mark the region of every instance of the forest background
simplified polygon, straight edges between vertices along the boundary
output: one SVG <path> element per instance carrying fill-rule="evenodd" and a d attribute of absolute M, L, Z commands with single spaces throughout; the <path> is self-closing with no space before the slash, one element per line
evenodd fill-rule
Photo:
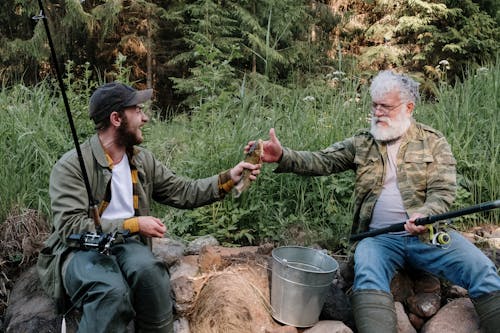
<path fill-rule="evenodd" d="M 500 198 L 500 136 L 499 132 L 500 94 L 500 2 L 493 0 L 362 0 L 317 1 L 287 0 L 95 1 L 63 0 L 43 2 L 65 83 L 80 142 L 95 132 L 87 114 L 90 93 L 101 83 L 119 80 L 141 88 L 153 88 L 155 93 L 150 112 L 151 121 L 145 130 L 145 146 L 153 151 L 161 161 L 180 175 L 193 178 L 208 177 L 232 166 L 243 158 L 243 147 L 250 139 L 268 139 L 268 128 L 274 127 L 283 145 L 300 150 L 318 150 L 355 133 L 357 129 L 368 127 L 370 104 L 367 88 L 371 77 L 380 69 L 394 69 L 408 73 L 421 83 L 422 100 L 417 106 L 415 118 L 445 133 L 457 160 L 459 187 L 454 209 Z M 0 95 L 0 160 L 0 222 L 28 208 L 37 210 L 50 222 L 51 214 L 47 188 L 50 170 L 57 159 L 73 145 L 59 89 L 51 68 L 50 52 L 42 22 L 32 20 L 39 12 L 37 1 L 5 0 L 0 3 L 0 52 L 2 87 Z M 353 172 L 348 172 L 328 177 L 306 177 L 273 174 L 273 166 L 266 165 L 258 179 L 240 198 L 231 198 L 193 211 L 155 206 L 153 214 L 163 219 L 171 236 L 187 239 L 210 233 L 225 245 L 254 244 L 269 241 L 284 244 L 316 244 L 333 250 L 347 247 L 352 215 Z M 500 215 L 498 210 L 457 218 L 458 226 L 464 228 L 484 223 L 498 223 Z"/>

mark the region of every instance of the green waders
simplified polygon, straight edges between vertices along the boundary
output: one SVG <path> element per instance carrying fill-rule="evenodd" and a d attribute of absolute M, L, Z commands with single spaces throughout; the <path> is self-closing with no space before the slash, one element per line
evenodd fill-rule
<path fill-rule="evenodd" d="M 481 296 L 475 299 L 473 299 L 473 303 L 478 314 L 479 315 L 482 332 L 487 333 L 496 333 L 500 332 L 500 290 L 486 295 Z"/>
<path fill-rule="evenodd" d="M 78 333 L 124 333 L 129 322 L 135 320 L 135 333 L 173 333 L 173 326 L 172 303 L 170 296 L 170 286 L 168 273 L 163 263 L 154 256 L 147 246 L 132 239 L 127 239 L 126 243 L 113 245 L 111 255 L 104 255 L 94 251 L 79 251 L 74 254 L 67 266 L 64 276 L 64 282 L 65 288 L 73 303 L 82 309 L 82 315 L 78 329 Z"/>
<path fill-rule="evenodd" d="M 391 294 L 382 291 L 372 290 L 363 290 L 354 292 L 351 296 L 351 301 L 356 327 L 359 333 L 397 333 L 397 318 L 393 298 Z"/>

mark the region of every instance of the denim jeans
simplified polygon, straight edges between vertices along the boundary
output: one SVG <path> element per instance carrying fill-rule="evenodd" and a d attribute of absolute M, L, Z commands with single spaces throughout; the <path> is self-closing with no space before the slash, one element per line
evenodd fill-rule
<path fill-rule="evenodd" d="M 154 256 L 147 246 L 132 239 L 127 239 L 125 243 L 114 245 L 111 249 L 112 255 L 106 255 L 93 251 L 76 251 L 69 262 L 64 277 L 64 286 L 72 302 L 82 310 L 82 317 L 79 324 L 78 333 L 118 333 L 125 332 L 127 325 L 131 320 L 135 320 L 135 332 L 172 332 L 172 301 L 170 297 L 170 286 L 168 273 L 163 263 Z"/>
<path fill-rule="evenodd" d="M 422 242 L 417 236 L 405 236 L 390 234 L 383 234 L 361 240 L 356 249 L 354 257 L 355 263 L 355 276 L 353 290 L 356 291 L 369 289 L 390 292 L 390 283 L 395 274 L 396 270 L 407 265 L 415 269 L 422 270 L 446 279 L 452 283 L 467 289 L 471 298 L 476 298 L 494 291 L 500 291 L 500 278 L 493 262 L 475 246 L 456 231 L 450 231 L 451 242 L 446 248 Z"/>

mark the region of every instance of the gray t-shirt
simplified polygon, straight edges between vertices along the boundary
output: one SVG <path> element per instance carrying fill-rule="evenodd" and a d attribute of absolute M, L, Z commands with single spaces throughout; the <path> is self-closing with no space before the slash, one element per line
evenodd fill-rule
<path fill-rule="evenodd" d="M 404 222 L 408 217 L 404 207 L 401 195 L 397 183 L 397 167 L 396 163 L 397 155 L 401 143 L 401 139 L 387 144 L 387 156 L 388 154 L 385 181 L 381 193 L 374 207 L 373 213 L 370 225 L 370 229 L 377 229 L 387 227 L 393 224 Z"/>

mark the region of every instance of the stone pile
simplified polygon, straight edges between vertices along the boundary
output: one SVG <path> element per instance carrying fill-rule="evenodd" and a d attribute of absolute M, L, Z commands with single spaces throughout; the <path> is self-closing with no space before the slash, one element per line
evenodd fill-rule
<path fill-rule="evenodd" d="M 339 269 L 327 293 L 327 299 L 318 323 L 310 328 L 297 328 L 280 324 L 272 318 L 270 305 L 271 257 L 272 245 L 234 248 L 221 247 L 213 237 L 202 237 L 187 245 L 171 239 L 155 239 L 152 251 L 170 267 L 172 292 L 175 299 L 175 314 L 177 319 L 174 326 L 176 333 L 237 333 L 343 333 L 356 332 L 348 296 L 351 290 L 353 278 L 352 263 L 344 257 L 333 256 L 339 264 Z M 391 284 L 391 291 L 394 297 L 397 312 L 399 333 L 435 333 L 439 332 L 470 333 L 479 332 L 479 320 L 465 289 L 449 284 L 423 272 L 406 270 L 398 272 Z M 3 331 L 7 333 L 17 332 L 36 333 L 60 332 L 61 316 L 56 314 L 54 305 L 40 288 L 36 273 L 33 266 L 18 278 L 11 292 L 10 302 L 6 311 Z M 472 232 L 469 236 L 476 244 L 487 244 L 488 248 L 481 248 L 499 265 L 496 250 L 500 233 L 500 229 L 485 233 Z M 79 316 L 76 310 L 67 315 L 68 333 L 75 332 Z M 133 332 L 132 324 L 127 332 Z M 217 298 L 217 302 L 212 301 L 213 297 Z M 236 322 L 236 328 L 231 328 Z"/>

